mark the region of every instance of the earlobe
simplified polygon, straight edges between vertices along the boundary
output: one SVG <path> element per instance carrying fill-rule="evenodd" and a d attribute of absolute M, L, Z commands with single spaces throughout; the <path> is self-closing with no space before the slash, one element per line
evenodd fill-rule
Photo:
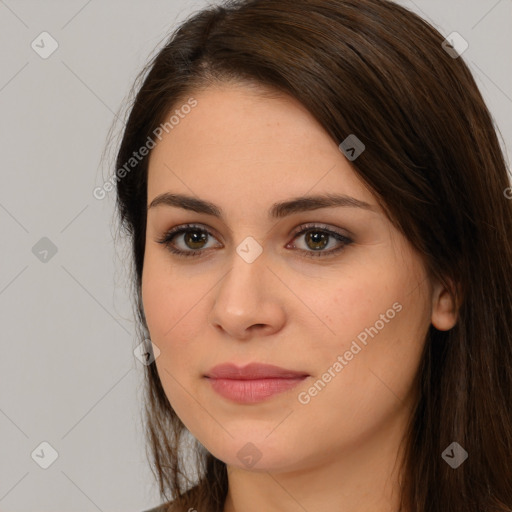
<path fill-rule="evenodd" d="M 431 322 L 436 329 L 443 331 L 447 331 L 454 327 L 457 322 L 458 312 L 456 303 L 453 292 L 444 287 L 441 283 L 437 283 L 434 288 L 432 300 L 432 311 Z"/>

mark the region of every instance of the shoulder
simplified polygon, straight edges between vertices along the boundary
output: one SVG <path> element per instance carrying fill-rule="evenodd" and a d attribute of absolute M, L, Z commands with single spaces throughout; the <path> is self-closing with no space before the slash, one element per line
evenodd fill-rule
<path fill-rule="evenodd" d="M 173 501 L 168 502 L 160 505 L 151 509 L 143 511 L 144 512 L 198 512 L 195 508 L 189 506 L 190 503 L 196 503 L 196 508 L 199 499 L 198 493 L 201 489 L 196 485 L 186 491 L 186 492 L 182 494 L 182 498 L 184 498 L 184 502 L 189 505 L 182 504 L 181 508 L 178 508 L 179 505 Z"/>
<path fill-rule="evenodd" d="M 168 503 L 160 505 L 154 508 L 153 508 L 142 512 L 172 512 L 174 511 L 174 507 L 172 506 L 172 502 L 168 502 Z"/>

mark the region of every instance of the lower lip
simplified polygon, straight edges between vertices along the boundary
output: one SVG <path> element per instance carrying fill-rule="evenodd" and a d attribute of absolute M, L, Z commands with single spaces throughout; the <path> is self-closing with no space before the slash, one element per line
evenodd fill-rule
<path fill-rule="evenodd" d="M 306 379 L 306 376 L 297 378 L 271 378 L 248 380 L 240 380 L 220 378 L 207 378 L 215 392 L 226 398 L 238 403 L 255 403 L 263 401 L 275 395 L 291 389 L 295 387 Z"/>

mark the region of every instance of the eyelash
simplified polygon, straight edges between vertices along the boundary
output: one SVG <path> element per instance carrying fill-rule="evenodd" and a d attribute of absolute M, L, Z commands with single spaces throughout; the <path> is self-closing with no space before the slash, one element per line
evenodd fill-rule
<path fill-rule="evenodd" d="M 342 251 L 354 241 L 340 233 L 324 228 L 316 224 L 306 224 L 298 227 L 296 232 L 293 236 L 293 240 L 309 231 L 314 231 L 324 233 L 342 243 L 340 247 L 326 251 L 321 250 L 317 251 L 310 251 L 297 249 L 308 257 L 327 257 Z M 173 246 L 172 241 L 176 236 L 192 231 L 201 232 L 213 237 L 213 235 L 207 230 L 198 225 L 191 224 L 187 224 L 170 229 L 163 237 L 157 240 L 157 243 L 163 244 L 173 253 L 179 256 L 188 257 L 197 257 L 207 251 L 203 250 L 194 250 L 184 251 Z"/>

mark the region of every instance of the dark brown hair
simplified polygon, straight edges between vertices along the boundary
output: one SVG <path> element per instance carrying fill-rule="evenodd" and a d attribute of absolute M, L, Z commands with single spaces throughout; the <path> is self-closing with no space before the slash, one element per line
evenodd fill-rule
<path fill-rule="evenodd" d="M 392 222 L 422 255 L 428 272 L 452 290 L 459 309 L 458 323 L 449 331 L 438 331 L 431 324 L 416 381 L 419 398 L 406 433 L 406 457 L 402 472 L 402 510 L 424 512 L 502 512 L 512 510 L 512 203 L 504 194 L 510 181 L 493 120 L 462 56 L 453 59 L 442 46 L 444 37 L 424 19 L 388 0 L 239 0 L 205 8 L 182 23 L 138 77 L 134 87 L 139 89 L 132 104 L 117 157 L 117 205 L 120 221 L 131 242 L 137 315 L 141 339 L 149 337 L 140 294 L 145 245 L 147 194 L 147 156 L 129 173 L 118 174 L 137 148 L 142 147 L 171 111 L 200 90 L 218 83 L 260 84 L 270 91 L 288 94 L 300 101 L 315 117 L 337 144 L 354 133 L 367 148 L 351 165 L 369 187 Z M 174 498 L 174 510 L 222 511 L 227 491 L 227 466 L 195 442 L 197 481 L 190 477 L 185 465 L 181 444 L 189 434 L 168 401 L 154 363 L 146 367 L 146 426 L 153 467 L 163 500 Z M 455 470 L 444 461 L 441 454 L 455 440 L 469 453 L 469 458 Z"/>

